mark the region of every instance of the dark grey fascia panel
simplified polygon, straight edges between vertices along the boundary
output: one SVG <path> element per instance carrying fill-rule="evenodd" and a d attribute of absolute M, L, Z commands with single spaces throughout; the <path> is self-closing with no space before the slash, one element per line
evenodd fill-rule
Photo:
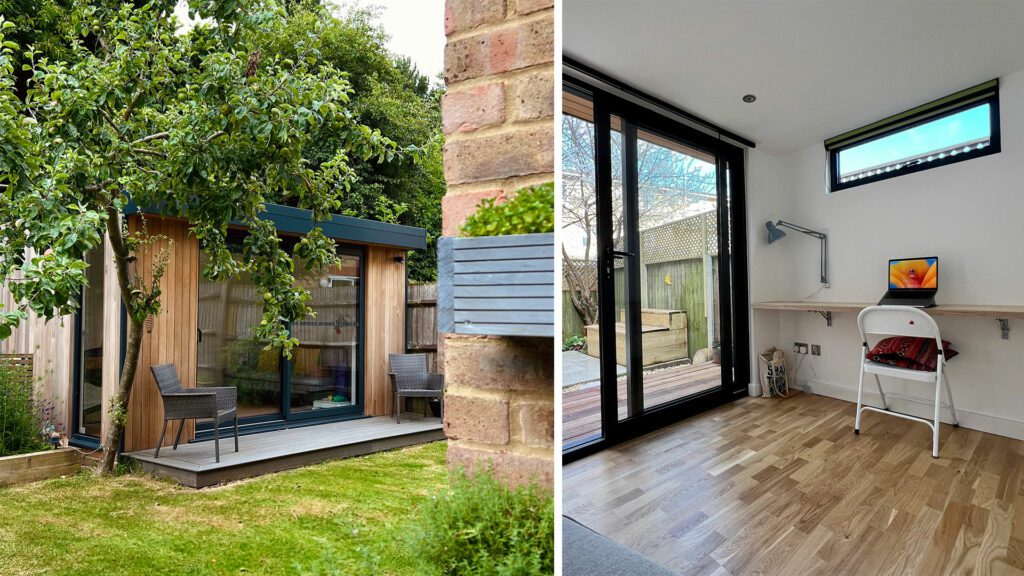
<path fill-rule="evenodd" d="M 322 221 L 318 224 L 326 236 L 339 241 L 381 245 L 414 250 L 423 250 L 427 247 L 426 230 L 422 228 L 380 222 L 335 214 L 328 220 Z M 259 217 L 272 221 L 279 232 L 302 235 L 309 233 L 313 228 L 312 212 L 304 209 L 276 204 L 268 204 Z M 143 211 L 149 214 L 157 214 L 174 216 L 157 207 L 153 207 Z M 126 213 L 135 213 L 141 211 L 134 203 L 130 203 L 126 208 Z M 245 227 L 244 222 L 236 221 L 232 225 Z"/>

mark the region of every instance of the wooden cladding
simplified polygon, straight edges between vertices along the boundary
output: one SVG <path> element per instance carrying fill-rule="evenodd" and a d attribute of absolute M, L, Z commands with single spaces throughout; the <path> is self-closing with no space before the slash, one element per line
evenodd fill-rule
<path fill-rule="evenodd" d="M 139 366 L 130 399 L 124 451 L 132 451 L 156 447 L 163 419 L 163 408 L 158 389 L 149 368 L 155 364 L 174 363 L 183 386 L 194 387 L 196 380 L 197 350 L 197 324 L 199 249 L 198 241 L 189 234 L 188 225 L 185 221 L 158 218 L 149 216 L 146 221 L 149 234 L 167 237 L 154 245 L 152 255 L 168 247 L 168 242 L 173 241 L 173 246 L 162 283 L 161 312 L 153 321 L 151 333 L 144 331 Z M 136 265 L 139 277 L 148 283 L 152 276 L 153 261 L 151 257 L 139 259 Z M 193 437 L 194 422 L 188 421 L 183 436 L 186 440 Z M 140 221 L 138 215 L 129 218 L 129 230 L 137 231 Z M 104 381 L 104 390 L 116 390 L 116 378 Z M 173 445 L 173 436 L 168 432 L 164 445 Z M 116 283 L 108 286 L 108 294 L 116 291 Z M 110 347 L 111 353 L 121 349 Z"/>
<path fill-rule="evenodd" d="M 390 415 L 395 404 L 388 374 L 388 354 L 405 353 L 405 273 L 405 264 L 397 262 L 396 258 L 406 259 L 406 250 L 374 246 L 370 246 L 367 251 L 365 298 L 365 374 L 364 389 L 365 399 L 364 410 L 367 415 L 374 416 Z"/>
<path fill-rule="evenodd" d="M 198 318 L 200 253 L 198 241 L 190 235 L 188 222 L 146 215 L 148 233 L 165 237 L 135 263 L 135 273 L 146 283 L 152 278 L 153 255 L 173 243 L 162 284 L 161 313 L 151 322 L 152 330 L 143 333 L 139 365 L 128 406 L 124 450 L 128 452 L 155 448 L 163 420 L 163 406 L 149 366 L 164 363 L 174 363 L 183 386 L 196 386 L 198 355 Z M 365 248 L 365 331 L 363 335 L 364 373 L 364 412 L 371 416 L 392 414 L 393 400 L 388 374 L 388 353 L 405 353 L 405 267 L 406 249 L 372 245 Z M 57 405 L 68 432 L 72 432 L 74 387 L 75 344 L 73 334 L 76 320 L 70 317 L 46 322 L 30 313 L 30 318 L 17 329 L 12 337 L 0 342 L 0 353 L 33 357 L 34 376 L 43 379 L 36 389 Z M 104 246 L 103 264 L 102 339 L 102 439 L 110 430 L 109 405 L 120 377 L 125 330 L 122 304 L 108 240 Z M 0 302 L 8 309 L 15 309 L 15 304 L 5 284 L 0 286 Z M 141 227 L 141 215 L 128 216 L 128 229 L 133 232 Z M 188 422 L 182 436 L 183 443 L 194 439 L 194 422 Z M 175 425 L 165 437 L 165 445 L 170 445 L 177 430 Z"/>
<path fill-rule="evenodd" d="M 548 233 L 469 238 L 442 237 L 439 242 L 438 330 L 443 333 L 476 335 L 529 336 L 554 337 L 554 234 Z"/>

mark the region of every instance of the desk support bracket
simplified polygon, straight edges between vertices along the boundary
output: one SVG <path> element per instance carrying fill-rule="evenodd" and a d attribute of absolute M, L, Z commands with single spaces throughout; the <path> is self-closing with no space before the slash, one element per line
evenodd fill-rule
<path fill-rule="evenodd" d="M 1009 339 L 1009 330 L 1010 332 L 1009 320 L 1005 318 L 998 318 L 999 325 L 1002 333 L 1002 339 Z"/>
<path fill-rule="evenodd" d="M 826 324 L 829 328 L 832 326 L 832 311 L 824 311 L 818 310 L 814 312 L 816 312 L 822 316 L 826 320 Z"/>

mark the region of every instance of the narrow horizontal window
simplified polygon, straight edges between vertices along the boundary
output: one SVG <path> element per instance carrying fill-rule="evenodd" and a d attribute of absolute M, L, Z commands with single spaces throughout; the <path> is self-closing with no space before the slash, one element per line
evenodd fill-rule
<path fill-rule="evenodd" d="M 999 151 L 998 81 L 994 80 L 825 141 L 830 167 L 830 190 L 835 191 L 994 153 Z"/>

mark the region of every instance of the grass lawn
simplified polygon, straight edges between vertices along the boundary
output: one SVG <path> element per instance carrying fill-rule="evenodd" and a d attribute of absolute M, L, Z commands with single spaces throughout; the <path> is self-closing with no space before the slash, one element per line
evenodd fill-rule
<path fill-rule="evenodd" d="M 410 528 L 419 516 L 419 507 L 448 484 L 444 441 L 357 458 L 335 461 L 198 491 L 146 476 L 130 475 L 100 479 L 88 471 L 72 477 L 0 489 L 0 575 L 124 575 L 322 574 L 424 574 L 428 569 L 416 564 L 406 544 Z"/>

